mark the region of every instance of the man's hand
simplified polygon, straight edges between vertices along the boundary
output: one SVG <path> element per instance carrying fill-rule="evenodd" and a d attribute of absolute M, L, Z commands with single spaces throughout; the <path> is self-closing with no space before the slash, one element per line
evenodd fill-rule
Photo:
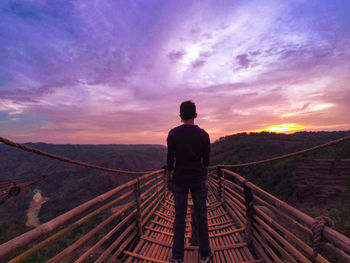
<path fill-rule="evenodd" d="M 167 171 L 166 174 L 167 185 L 167 189 L 170 193 L 171 192 L 173 191 L 172 186 L 172 171 Z"/>
<path fill-rule="evenodd" d="M 210 167 L 206 166 L 204 167 L 205 173 L 205 175 L 208 176 L 209 168 Z"/>
<path fill-rule="evenodd" d="M 172 182 L 168 182 L 167 185 L 167 189 L 169 192 L 173 192 L 172 186 Z"/>

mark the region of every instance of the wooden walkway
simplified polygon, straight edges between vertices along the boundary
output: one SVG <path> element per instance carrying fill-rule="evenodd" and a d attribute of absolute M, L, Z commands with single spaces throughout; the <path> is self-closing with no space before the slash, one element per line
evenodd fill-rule
<path fill-rule="evenodd" d="M 208 211 L 208 226 L 211 246 L 214 252 L 211 262 L 246 262 L 255 263 L 264 262 L 264 260 L 254 258 L 254 257 L 244 241 L 244 228 L 240 228 L 236 226 L 233 220 L 215 196 L 212 188 L 209 188 L 207 205 Z M 174 208 L 173 195 L 168 193 L 165 198 L 154 213 L 153 217 L 145 227 L 145 232 L 140 241 L 132 251 L 124 251 L 125 257 L 122 261 L 127 263 L 136 262 L 169 262 L 170 260 L 173 237 Z M 191 243 L 192 228 L 191 224 L 192 208 L 192 201 L 189 196 L 189 203 L 186 220 L 185 245 L 185 262 L 199 262 L 199 255 L 198 251 L 199 247 Z"/>
<path fill-rule="evenodd" d="M 28 262 L 34 257 L 42 255 L 42 251 L 54 247 L 54 251 L 47 253 L 45 261 L 49 263 L 116 262 L 151 262 L 160 263 L 169 262 L 173 238 L 174 202 L 172 194 L 166 192 L 164 169 L 150 172 L 133 172 L 107 168 L 80 162 L 32 148 L 0 137 L 0 142 L 27 151 L 62 161 L 100 170 L 117 173 L 144 174 L 90 200 L 39 226 L 0 245 L 0 261 L 13 263 Z M 244 167 L 288 158 L 350 140 L 350 135 L 330 142 L 301 151 L 251 163 L 227 165 L 210 166 L 208 199 L 207 200 L 210 243 L 214 251 L 211 262 L 281 263 L 285 262 L 298 263 L 326 263 L 335 262 L 350 263 L 350 238 L 334 230 L 329 219 L 323 216 L 311 217 L 260 188 L 242 176 L 225 168 Z M 192 211 L 191 198 L 189 198 L 189 206 L 186 221 L 185 246 L 185 263 L 198 263 L 198 249 L 192 236 Z M 21 187 L 26 187 L 45 178 L 36 176 L 25 180 L 5 181 L 0 182 L 0 191 L 4 201 L 18 194 Z M 55 243 L 70 235 L 63 243 L 70 241 L 58 250 Z M 71 237 L 77 229 L 79 234 L 73 240 Z"/>

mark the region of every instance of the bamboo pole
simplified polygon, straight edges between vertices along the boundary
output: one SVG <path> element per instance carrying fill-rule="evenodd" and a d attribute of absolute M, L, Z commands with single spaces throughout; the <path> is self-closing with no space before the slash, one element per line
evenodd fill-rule
<path fill-rule="evenodd" d="M 82 254 L 75 262 L 75 263 L 79 263 L 84 261 L 88 256 L 93 254 L 97 249 L 115 233 L 123 226 L 127 223 L 128 223 L 131 218 L 132 220 L 132 218 L 136 212 L 136 209 L 133 211 L 126 217 L 120 222 L 104 236 L 94 245 Z M 128 228 L 122 233 L 121 232 L 120 236 L 124 234 L 123 233 L 128 232 L 129 229 Z M 136 227 L 136 223 L 134 222 L 130 224 Z M 110 252 L 106 252 L 107 255 Z"/>
<path fill-rule="evenodd" d="M 150 202 L 157 194 L 157 192 L 152 193 L 149 197 L 148 195 L 147 199 L 142 202 L 140 208 L 141 206 L 142 216 L 145 216 L 148 212 L 149 206 L 151 205 L 146 206 L 146 204 Z M 157 201 L 157 199 L 154 200 Z M 153 205 L 153 202 L 152 203 Z M 147 208 L 144 208 L 145 207 Z"/>
<path fill-rule="evenodd" d="M 140 203 L 140 182 L 138 179 L 137 182 L 135 185 L 135 191 L 134 189 L 136 202 L 137 207 L 136 220 L 137 224 L 138 232 L 139 237 L 141 237 L 143 233 L 142 226 L 142 217 Z"/>
<path fill-rule="evenodd" d="M 224 179 L 224 181 L 231 190 L 232 188 L 232 191 L 236 193 L 235 195 L 242 201 L 244 201 L 244 197 L 239 193 L 243 193 L 241 194 L 245 193 L 243 191 L 243 187 L 241 187 L 236 184 L 232 182 L 227 179 Z"/>
<path fill-rule="evenodd" d="M 55 256 L 55 257 L 49 260 L 48 263 L 58 263 L 62 262 L 63 258 L 67 256 L 82 245 L 94 235 L 104 227 L 109 224 L 112 220 L 119 216 L 124 214 L 128 208 L 129 209 L 132 206 L 136 204 L 136 202 L 132 201 L 113 214 L 108 218 L 99 224 L 86 234 L 74 243 Z"/>
<path fill-rule="evenodd" d="M 335 254 L 338 259 L 339 262 L 344 263 L 350 263 L 350 255 L 336 247 L 333 244 L 329 243 L 323 243 L 322 245 L 321 243 L 321 248 L 329 253 L 334 254 Z"/>
<path fill-rule="evenodd" d="M 129 237 L 122 243 L 118 249 L 107 262 L 109 263 L 116 262 L 116 258 L 120 255 L 131 242 L 136 236 L 136 231 L 133 231 Z M 123 240 L 121 235 L 113 244 L 115 246 L 114 244 L 121 244 L 119 243 Z M 96 261 L 95 263 L 100 263 L 100 261 Z"/>
<path fill-rule="evenodd" d="M 244 197 L 243 197 L 240 195 L 230 187 L 227 185 L 223 184 L 224 189 L 226 189 L 226 195 L 240 207 L 241 207 L 241 209 L 245 211 L 246 209 L 245 205 L 240 201 L 243 201 L 244 203 Z M 241 200 L 236 199 L 233 195 L 234 195 L 240 199 Z M 229 180 L 225 179 L 224 180 L 225 183 Z M 213 184 L 216 185 L 217 187 L 217 184 Z M 243 214 L 245 214 L 244 211 Z M 228 193 L 229 192 L 231 193 Z"/>
<path fill-rule="evenodd" d="M 263 199 L 274 205 L 278 208 L 298 219 L 309 227 L 316 221 L 311 217 L 303 213 L 295 208 L 280 200 L 250 182 L 249 181 L 246 185 L 257 195 Z M 324 238 L 337 246 L 348 253 L 350 253 L 350 238 L 349 238 L 334 230 L 329 227 L 325 226 L 322 234 Z M 232 176 L 237 180 L 242 183 L 246 180 L 240 175 L 226 169 L 223 169 L 223 171 Z"/>
<path fill-rule="evenodd" d="M 84 203 L 73 209 L 41 225 L 36 228 L 21 235 L 5 243 L 0 245 L 0 260 L 4 259 L 15 253 L 15 252 L 28 245 L 42 236 L 51 232 L 59 227 L 63 225 L 70 220 L 78 216 L 87 210 L 95 205 L 103 202 L 108 199 L 114 195 L 136 183 L 136 180 L 132 180 L 111 190 L 89 201 Z M 140 177 L 144 179 L 152 176 L 163 171 L 161 169 L 160 171 L 156 171 Z"/>
<path fill-rule="evenodd" d="M 142 184 L 141 185 L 141 181 L 140 180 L 140 185 L 141 193 L 143 189 L 147 187 L 147 186 L 151 184 L 155 181 L 163 177 L 162 173 L 161 175 L 155 177 Z"/>
<path fill-rule="evenodd" d="M 274 230 L 269 226 L 261 219 L 257 216 L 255 215 L 254 217 L 258 224 L 262 227 L 270 234 L 276 238 L 281 244 L 283 244 L 286 249 L 301 262 L 306 263 L 311 263 L 309 259 L 307 258 L 294 247 L 280 235 Z"/>
<path fill-rule="evenodd" d="M 245 183 L 244 185 L 244 195 L 245 203 L 246 211 L 245 209 L 246 215 L 246 225 L 245 238 L 248 245 L 248 247 L 250 247 L 252 243 L 252 226 L 254 222 L 254 218 L 253 200 L 253 196 L 250 188 L 247 187 Z"/>
<path fill-rule="evenodd" d="M 221 167 L 219 166 L 217 166 L 218 181 L 218 198 L 219 202 L 223 202 L 223 172 Z"/>
<path fill-rule="evenodd" d="M 155 188 L 162 184 L 162 182 L 157 182 L 157 183 L 153 185 L 149 188 L 143 193 L 140 195 L 141 200 L 143 200 L 145 196 L 146 196 Z"/>
<path fill-rule="evenodd" d="M 134 209 L 127 217 L 114 228 L 98 242 L 91 248 L 82 255 L 76 262 L 77 263 L 83 262 L 83 261 L 87 256 L 91 254 L 98 248 L 109 238 L 126 223 L 136 214 L 137 210 L 138 209 Z M 118 244 L 114 242 L 100 257 L 98 260 L 101 260 L 101 262 L 105 259 Z M 141 204 L 141 208 L 154 197 L 155 193 L 154 194 L 150 196 L 142 203 Z M 136 226 L 136 223 L 133 223 L 134 226 Z"/>
<path fill-rule="evenodd" d="M 253 195 L 254 198 L 258 203 L 263 205 L 269 208 L 279 216 L 283 218 L 287 221 L 289 225 L 291 224 L 292 226 L 297 228 L 309 237 L 311 241 L 312 236 L 312 232 L 310 229 L 296 221 L 295 219 L 287 214 L 283 211 L 279 209 L 267 202 L 266 202 L 257 196 L 255 195 Z"/>
<path fill-rule="evenodd" d="M 286 261 L 296 263 L 296 261 L 285 249 L 281 247 L 279 243 L 278 243 L 271 237 L 270 233 L 266 232 L 257 222 L 254 222 L 254 226 L 260 233 L 260 235 L 264 237 L 280 254 L 284 256 Z M 302 262 L 304 262 L 303 260 Z"/>
<path fill-rule="evenodd" d="M 242 203 L 231 194 L 232 192 L 230 188 L 227 188 L 226 194 L 228 198 L 229 199 L 233 202 L 238 206 L 238 208 L 243 215 L 245 215 L 246 208 L 244 204 Z"/>
<path fill-rule="evenodd" d="M 118 198 L 104 205 L 98 209 L 90 213 L 72 224 L 56 233 L 38 244 L 35 245 L 31 248 L 27 250 L 13 259 L 9 261 L 9 263 L 13 263 L 22 262 L 39 251 L 60 238 L 69 232 L 78 227 L 91 218 L 96 215 L 104 211 L 125 198 L 133 192 L 127 192 Z"/>
<path fill-rule="evenodd" d="M 265 219 L 265 221 L 269 223 L 275 227 L 279 230 L 290 239 L 294 242 L 310 256 L 312 256 L 313 252 L 313 249 L 293 234 L 283 227 L 270 217 L 266 214 L 259 208 L 258 207 L 254 207 L 257 213 Z M 319 254 L 318 254 L 316 258 L 315 257 L 316 262 L 325 263 L 329 263 L 329 261 Z"/>
<path fill-rule="evenodd" d="M 135 258 L 146 261 L 146 262 L 150 261 L 156 263 L 167 263 L 167 261 L 160 260 L 152 258 L 147 256 L 143 256 L 143 255 L 127 251 L 124 251 L 124 254 L 131 256 L 134 258 Z"/>
<path fill-rule="evenodd" d="M 246 219 L 245 210 L 246 212 L 245 208 L 244 210 L 239 206 L 232 200 L 228 198 L 227 202 L 229 202 L 231 206 L 232 206 L 236 213 L 237 214 L 240 216 L 240 219 L 241 217 L 244 222 Z M 227 195 L 228 197 L 230 196 L 228 195 Z"/>
<path fill-rule="evenodd" d="M 253 243 L 254 249 L 258 256 L 262 257 L 266 263 L 273 263 L 264 251 L 262 247 L 260 245 L 256 240 L 254 234 L 253 236 Z"/>
<path fill-rule="evenodd" d="M 228 212 L 231 216 L 235 222 L 237 226 L 244 227 L 245 225 L 245 221 L 238 216 L 234 211 L 234 209 L 231 209 L 231 203 L 229 202 L 227 202 L 223 204 L 224 207 L 227 212 L 228 210 Z"/>
<path fill-rule="evenodd" d="M 144 219 L 142 223 L 145 224 L 149 219 L 157 208 L 159 204 L 158 202 L 158 205 L 155 205 L 155 201 L 156 202 L 159 200 L 155 199 L 147 208 L 147 209 L 152 208 L 151 211 L 145 211 L 145 218 Z M 146 214 L 147 212 L 148 214 L 147 216 Z M 154 195 L 156 194 L 155 192 Z"/>
<path fill-rule="evenodd" d="M 273 257 L 273 262 L 279 263 L 283 263 L 281 259 L 276 254 L 267 243 L 266 241 L 265 243 L 266 237 L 260 234 L 254 229 L 253 230 L 253 234 L 257 241 L 267 252 L 270 256 L 272 259 Z M 265 240 L 261 239 L 264 238 Z"/>

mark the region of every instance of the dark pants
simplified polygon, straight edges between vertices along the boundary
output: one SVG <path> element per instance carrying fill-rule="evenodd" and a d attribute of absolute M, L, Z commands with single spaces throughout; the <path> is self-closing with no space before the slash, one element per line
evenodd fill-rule
<path fill-rule="evenodd" d="M 175 259 L 179 259 L 184 258 L 184 245 L 185 225 L 185 221 L 187 210 L 188 191 L 190 188 L 192 199 L 193 199 L 196 225 L 199 233 L 199 242 L 200 248 L 199 252 L 201 256 L 208 256 L 210 252 L 209 240 L 208 227 L 207 212 L 206 203 L 208 188 L 207 181 L 206 180 L 196 183 L 188 183 L 183 185 L 175 184 L 173 186 L 173 191 L 175 203 L 175 211 L 174 234 L 174 239 L 172 253 L 172 257 Z"/>

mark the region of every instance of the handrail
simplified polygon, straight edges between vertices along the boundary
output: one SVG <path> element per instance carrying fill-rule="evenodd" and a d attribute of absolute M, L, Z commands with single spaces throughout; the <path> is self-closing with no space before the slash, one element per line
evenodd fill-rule
<path fill-rule="evenodd" d="M 253 249 L 267 262 L 273 263 L 269 257 L 275 262 L 281 262 L 287 259 L 291 262 L 312 262 L 308 259 L 314 259 L 314 263 L 330 263 L 327 259 L 328 255 L 315 254 L 314 245 L 310 247 L 304 237 L 310 238 L 309 242 L 314 239 L 310 225 L 305 226 L 300 223 L 305 223 L 288 211 L 283 210 L 280 204 L 284 202 L 272 196 L 280 202 L 271 202 L 262 196 L 262 200 L 259 196 L 253 189 L 249 187 L 249 181 L 239 175 L 229 171 L 231 174 L 225 178 L 222 178 L 221 183 L 223 187 L 224 197 L 224 201 L 223 205 L 238 225 L 248 229 L 248 217 L 250 213 L 247 213 L 246 192 L 246 186 L 254 192 L 253 199 L 259 203 L 253 206 L 252 225 L 254 226 L 252 230 L 252 239 Z M 322 249 L 336 256 L 340 262 L 350 262 L 350 256 L 338 241 L 333 238 L 319 244 Z M 220 180 L 215 181 L 211 175 L 208 182 L 214 187 L 219 188 Z M 295 233 L 288 229 L 291 225 L 296 227 L 301 231 L 299 236 Z M 350 245 L 349 238 L 345 237 L 344 243 Z M 284 259 L 274 252 L 274 249 L 283 255 Z M 243 187 L 232 182 L 232 179 L 238 183 L 243 185 Z M 225 173 L 229 170 L 219 168 Z M 339 237 L 341 234 L 333 230 Z M 250 234 L 246 231 L 246 237 Z M 280 221 L 281 216 L 284 220 Z"/>
<path fill-rule="evenodd" d="M 62 262 L 63 258 L 71 253 L 76 249 L 82 245 L 95 234 L 114 219 L 119 216 L 123 215 L 130 207 L 136 204 L 135 200 L 134 202 L 131 202 L 126 205 L 124 205 L 122 209 L 117 211 L 105 220 L 99 224 L 82 237 L 75 242 L 71 245 L 62 251 L 53 258 L 48 261 L 48 263 L 58 262 Z"/>
<path fill-rule="evenodd" d="M 134 179 L 107 192 L 91 200 L 86 202 L 71 210 L 39 226 L 34 229 L 23 234 L 5 243 L 0 245 L 0 260 L 4 259 L 20 249 L 36 240 L 40 237 L 46 234 L 51 232 L 64 224 L 70 220 L 78 216 L 84 212 L 88 209 L 99 203 L 101 203 L 118 193 L 127 188 L 137 183 L 137 179 Z M 160 173 L 165 170 L 161 169 L 145 175 L 138 178 L 140 180 L 146 179 L 152 176 Z"/>
<path fill-rule="evenodd" d="M 154 171 L 130 171 L 118 169 L 114 169 L 100 166 L 87 163 L 74 160 L 61 156 L 49 153 L 44 151 L 15 142 L 12 141 L 3 137 L 0 137 L 0 142 L 10 146 L 43 156 L 49 157 L 50 158 L 59 160 L 65 162 L 82 166 L 95 169 L 116 173 L 135 174 L 145 174 L 153 172 Z"/>
<path fill-rule="evenodd" d="M 253 191 L 256 195 L 260 197 L 264 200 L 274 205 L 283 211 L 291 215 L 299 220 L 311 228 L 312 224 L 316 222 L 316 220 L 309 216 L 303 213 L 297 209 L 282 201 L 250 182 L 238 174 L 224 168 L 223 171 L 231 176 L 242 184 L 244 184 Z M 325 226 L 323 232 L 323 236 L 329 241 L 348 253 L 350 253 L 350 238 L 349 238 L 334 230 L 329 227 Z"/>
<path fill-rule="evenodd" d="M 140 237 L 137 230 L 137 208 L 135 200 L 130 200 L 117 212 L 109 216 L 78 240 L 74 242 L 48 261 L 53 263 L 72 258 L 77 258 L 77 262 L 81 262 L 92 253 L 96 253 L 100 246 L 118 232 L 118 237 L 112 241 L 95 262 L 114 262 L 129 244 Z M 313 250 L 308 244 L 286 228 L 278 221 L 273 221 L 275 217 L 265 213 L 265 209 L 261 206 L 254 205 L 254 212 L 252 224 L 252 247 L 259 256 L 267 262 L 282 262 L 287 259 L 291 262 L 310 262 Z M 228 176 L 215 180 L 216 175 L 209 176 L 209 183 L 211 187 L 222 190 L 222 204 L 226 211 L 237 224 L 238 229 L 247 231 L 249 219 L 246 208 L 250 206 L 246 201 L 246 190 L 247 186 L 254 194 L 253 199 L 266 205 L 279 209 L 281 213 L 285 213 L 287 218 L 295 218 L 306 225 L 306 229 L 309 236 L 310 232 L 309 228 L 315 219 L 311 218 L 261 189 L 234 172 L 221 168 L 222 172 Z M 94 199 L 100 199 L 95 204 L 101 203 L 118 193 L 122 195 L 98 208 L 52 235 L 8 262 L 22 262 L 35 253 L 42 249 L 52 241 L 61 237 L 75 227 L 79 226 L 88 219 L 100 212 L 105 211 L 113 205 L 124 199 L 132 194 L 134 185 L 141 180 L 140 187 L 140 203 L 142 226 L 153 216 L 158 214 L 154 211 L 159 207 L 165 190 L 164 175 L 160 174 L 164 170 L 159 170 L 128 182 Z M 329 234 L 334 240 L 327 238 L 330 243 L 320 244 L 327 249 L 333 249 L 337 256 L 348 258 L 347 251 L 339 241 L 340 234 L 334 231 L 338 235 Z M 80 251 L 76 249 L 83 244 L 102 228 L 109 232 L 98 240 L 90 249 Z M 330 263 L 326 258 L 318 254 L 315 258 L 315 262 L 322 263 Z M 118 218 L 117 226 L 111 226 L 112 220 Z M 345 245 L 350 244 L 349 240 L 344 240 Z M 324 236 L 328 228 L 326 227 L 323 232 Z M 249 242 L 241 240 L 245 245 Z M 127 216 L 120 218 L 129 211 Z M 117 251 L 112 256 L 111 251 Z M 0 245 L 0 254 L 3 249 Z M 52 232 L 56 227 L 47 233 Z M 76 253 L 71 254 L 75 249 Z M 11 252 L 19 251 L 17 249 Z M 40 234 L 35 240 L 41 236 Z"/>

